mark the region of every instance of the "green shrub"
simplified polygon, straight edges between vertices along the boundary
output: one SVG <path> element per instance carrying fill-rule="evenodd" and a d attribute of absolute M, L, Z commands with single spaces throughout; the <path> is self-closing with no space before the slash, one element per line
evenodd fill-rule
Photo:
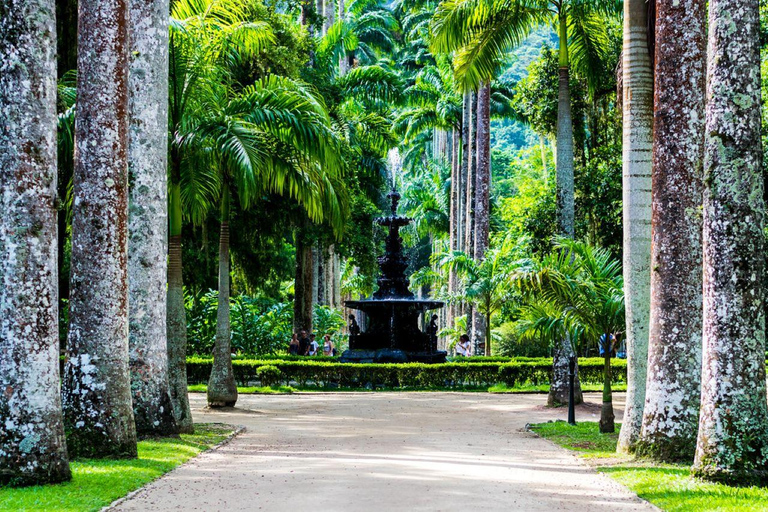
<path fill-rule="evenodd" d="M 469 359 L 465 361 L 431 365 L 418 363 L 396 364 L 353 364 L 339 363 L 329 358 L 304 358 L 300 360 L 273 359 L 233 359 L 233 368 L 238 385 L 245 386 L 252 382 L 261 380 L 260 370 L 274 372 L 263 367 L 272 367 L 280 372 L 281 379 L 287 383 L 296 382 L 300 386 L 312 385 L 319 388 L 330 387 L 364 387 L 368 386 L 399 389 L 422 389 L 441 388 L 458 389 L 488 387 L 497 384 L 504 384 L 510 387 L 525 384 L 541 385 L 549 382 L 552 365 L 552 358 L 522 358 L 500 362 Z M 595 384 L 603 383 L 603 360 L 599 358 L 584 358 L 579 361 L 579 373 L 581 382 Z M 187 364 L 189 384 L 205 383 L 210 375 L 212 359 L 208 358 L 190 357 Z M 613 359 L 613 383 L 626 383 L 626 360 Z"/>
<path fill-rule="evenodd" d="M 257 369 L 256 374 L 262 386 L 269 387 L 273 387 L 279 385 L 282 381 L 283 375 L 280 369 L 275 366 L 269 365 L 266 366 L 262 366 Z"/>

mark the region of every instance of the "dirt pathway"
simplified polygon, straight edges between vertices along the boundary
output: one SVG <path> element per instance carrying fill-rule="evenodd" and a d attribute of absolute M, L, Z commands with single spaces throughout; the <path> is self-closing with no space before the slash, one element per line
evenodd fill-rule
<path fill-rule="evenodd" d="M 232 511 L 513 511 L 547 511 L 564 510 L 627 511 L 656 510 L 626 489 L 592 470 L 572 455 L 524 430 L 526 423 L 564 418 L 565 411 L 544 409 L 545 395 L 495 395 L 475 393 L 342 393 L 264 396 L 241 396 L 236 409 L 215 412 L 204 409 L 205 395 L 192 395 L 192 405 L 196 421 L 244 425 L 247 430 L 227 446 L 205 454 L 160 479 L 114 509 L 121 511 L 181 510 Z M 580 409 L 576 419 L 597 420 L 599 395 L 585 395 L 590 404 Z M 616 417 L 621 418 L 621 401 L 616 401 Z"/>

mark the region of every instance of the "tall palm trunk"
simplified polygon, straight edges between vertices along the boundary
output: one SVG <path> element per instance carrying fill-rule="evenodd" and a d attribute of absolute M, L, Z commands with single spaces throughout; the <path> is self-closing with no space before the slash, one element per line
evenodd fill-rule
<path fill-rule="evenodd" d="M 490 161 L 490 84 L 481 85 L 477 97 L 476 163 L 476 171 L 474 193 L 474 234 L 472 238 L 474 258 L 479 262 L 484 258 L 489 245 L 490 199 L 491 174 Z M 483 316 L 478 310 L 473 315 L 473 331 L 478 338 L 483 332 L 485 336 L 485 356 L 491 356 L 490 319 L 490 314 Z"/>
<path fill-rule="evenodd" d="M 168 0 L 131 0 L 131 56 L 129 80 L 130 93 L 129 158 L 130 179 L 128 272 L 130 301 L 129 316 L 129 356 L 134 415 L 139 436 L 166 436 L 178 433 L 169 391 L 166 321 L 167 244 L 168 74 Z"/>
<path fill-rule="evenodd" d="M 567 15 L 562 11 L 559 16 L 559 79 L 556 163 L 556 196 L 557 230 L 560 235 L 569 238 L 575 237 L 574 174 L 573 128 L 571 110 L 569 60 L 567 30 Z M 569 371 L 569 359 L 574 354 L 570 340 L 563 338 L 553 349 L 553 375 L 548 400 L 550 406 L 560 405 L 568 403 Z M 578 378 L 577 377 L 574 394 L 576 403 L 581 403 L 583 399 Z"/>
<path fill-rule="evenodd" d="M 171 174 L 169 220 L 169 237 L 167 305 L 167 334 L 170 395 L 175 418 L 181 433 L 193 433 L 194 427 L 188 397 L 186 361 L 187 339 L 186 314 L 183 289 L 182 242 L 182 212 L 180 186 L 180 157 L 174 150 L 171 155 Z"/>
<path fill-rule="evenodd" d="M 649 53 L 646 0 L 627 0 L 624 4 L 623 82 L 623 190 L 624 246 L 623 261 L 626 314 L 627 389 L 625 410 L 618 443 L 618 451 L 627 453 L 631 451 L 640 434 L 644 406 L 647 365 L 650 292 L 651 214 L 651 184 L 653 137 L 653 70 Z"/>
<path fill-rule="evenodd" d="M 611 376 L 611 356 L 612 350 L 611 337 L 611 333 L 605 332 L 605 344 L 603 377 L 604 377 L 602 397 L 601 414 L 599 422 L 599 429 L 600 433 L 611 433 L 615 432 L 615 418 L 612 401 Z"/>
<path fill-rule="evenodd" d="M 452 140 L 451 182 L 449 212 L 449 251 L 453 251 L 457 250 L 459 226 L 458 224 L 459 206 L 458 196 L 459 192 L 459 174 L 461 170 L 459 158 L 459 154 L 460 134 L 462 130 L 461 127 L 458 131 L 454 129 Z M 449 295 L 455 294 L 456 284 L 456 274 L 451 268 L 448 278 L 448 291 Z M 456 314 L 454 304 L 449 304 L 447 310 L 447 326 L 453 327 Z"/>
<path fill-rule="evenodd" d="M 334 4 L 333 0 L 324 0 L 323 5 L 322 11 L 323 15 L 323 24 L 322 35 L 325 36 L 330 28 L 334 24 L 335 18 Z"/>
<path fill-rule="evenodd" d="M 228 186 L 224 183 L 222 193 L 220 211 L 219 263 L 217 319 L 216 328 L 216 335 L 213 353 L 213 363 L 207 389 L 207 400 L 210 407 L 233 407 L 238 399 L 238 394 L 233 372 L 231 354 L 230 296 L 229 224 L 230 208 L 230 194 Z"/>
<path fill-rule="evenodd" d="M 478 171 L 478 159 L 479 155 L 478 146 L 478 92 L 469 92 L 470 103 L 469 108 L 471 113 L 470 118 L 470 124 L 468 140 L 468 164 L 466 178 L 466 188 L 464 192 L 464 225 L 465 227 L 462 240 L 463 250 L 469 257 L 474 258 L 475 240 L 475 197 L 476 183 Z"/>
<path fill-rule="evenodd" d="M 646 394 L 641 435 L 637 445 L 637 454 L 665 461 L 692 460 L 694 453 L 700 398 L 702 330 L 701 218 L 704 135 L 705 64 L 705 1 L 679 3 L 673 0 L 658 0 L 656 33 L 652 237 L 650 324 Z"/>
<path fill-rule="evenodd" d="M 59 388 L 58 329 L 56 186 L 57 171 L 56 134 L 56 52 L 55 3 L 51 0 L 15 0 L 0 7 L 0 101 L 0 208 L 0 362 L 0 468 L 0 484 L 31 485 L 61 482 L 71 478 L 64 432 Z"/>
<path fill-rule="evenodd" d="M 305 240 L 306 236 L 303 229 L 298 229 L 296 233 L 296 239 L 295 243 L 296 251 L 296 270 L 294 286 L 294 331 L 298 332 L 305 329 L 308 333 L 312 333 L 312 315 L 313 311 L 312 288 L 313 265 L 312 244 Z M 304 223 L 308 224 L 310 220 L 306 219 Z"/>
<path fill-rule="evenodd" d="M 76 148 L 71 265 L 70 320 L 63 398 L 68 449 L 73 457 L 118 457 L 133 458 L 137 456 L 136 432 L 132 407 L 128 350 L 128 298 L 127 257 L 128 177 L 127 173 L 129 18 L 128 0 L 81 0 L 79 4 L 78 113 L 76 124 Z"/>
<path fill-rule="evenodd" d="M 561 13 L 559 17 L 559 83 L 558 106 L 557 139 L 556 183 L 557 201 L 557 228 L 559 234 L 568 238 L 574 238 L 575 234 L 574 187 L 574 162 L 573 129 L 571 110 L 569 60 L 567 30 L 567 18 L 565 13 Z"/>
<path fill-rule="evenodd" d="M 708 89 L 707 94 L 705 180 L 703 217 L 704 229 L 704 327 L 702 397 L 694 473 L 708 479 L 742 486 L 768 483 L 768 415 L 766 404 L 764 288 L 765 254 L 765 206 L 763 195 L 761 128 L 759 5 L 757 0 L 722 1 L 712 0 L 709 5 Z"/>

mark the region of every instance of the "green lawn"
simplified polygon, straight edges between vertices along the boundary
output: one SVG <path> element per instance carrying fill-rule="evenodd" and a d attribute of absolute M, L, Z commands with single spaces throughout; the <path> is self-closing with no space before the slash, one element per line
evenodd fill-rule
<path fill-rule="evenodd" d="M 78 512 L 99 510 L 132 491 L 141 487 L 225 439 L 234 432 L 231 426 L 207 424 L 196 426 L 196 434 L 182 435 L 180 439 L 164 439 L 141 441 L 138 446 L 139 458 L 135 460 L 77 460 L 71 463 L 73 481 L 58 485 L 29 487 L 20 489 L 0 488 L 0 511 L 34 511 L 49 510 Z"/>
<path fill-rule="evenodd" d="M 592 458 L 614 458 L 608 465 L 601 465 L 597 470 L 613 478 L 653 504 L 666 511 L 684 512 L 714 511 L 729 512 L 768 511 L 768 489 L 754 488 L 735 488 L 720 484 L 707 483 L 691 477 L 689 467 L 684 465 L 656 464 L 635 461 L 629 457 L 617 455 L 615 451 L 618 434 L 599 434 L 597 422 L 582 422 L 574 427 L 562 421 L 558 422 L 531 425 L 531 429 L 541 436 L 569 449 L 580 452 L 583 457 Z M 616 424 L 617 432 L 620 426 Z"/>

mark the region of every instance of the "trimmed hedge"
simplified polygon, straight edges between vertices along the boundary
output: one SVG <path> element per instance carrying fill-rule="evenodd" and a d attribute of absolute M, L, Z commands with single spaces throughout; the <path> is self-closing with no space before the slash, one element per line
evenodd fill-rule
<path fill-rule="evenodd" d="M 552 358 L 542 358 L 521 361 L 501 362 L 453 362 L 442 364 L 409 363 L 405 364 L 356 364 L 308 360 L 298 361 L 233 359 L 233 368 L 238 384 L 244 386 L 260 381 L 259 369 L 266 366 L 274 367 L 280 371 L 282 382 L 287 385 L 294 382 L 301 386 L 313 385 L 319 387 L 364 387 L 368 386 L 388 388 L 449 388 L 486 387 L 498 384 L 504 384 L 510 387 L 527 384 L 538 385 L 549 383 L 552 366 Z M 188 382 L 192 384 L 207 383 L 211 370 L 212 358 L 188 358 L 187 365 Z M 601 383 L 603 379 L 603 358 L 586 358 L 579 361 L 579 376 L 583 383 Z M 626 383 L 626 360 L 612 359 L 612 374 L 614 383 Z"/>

